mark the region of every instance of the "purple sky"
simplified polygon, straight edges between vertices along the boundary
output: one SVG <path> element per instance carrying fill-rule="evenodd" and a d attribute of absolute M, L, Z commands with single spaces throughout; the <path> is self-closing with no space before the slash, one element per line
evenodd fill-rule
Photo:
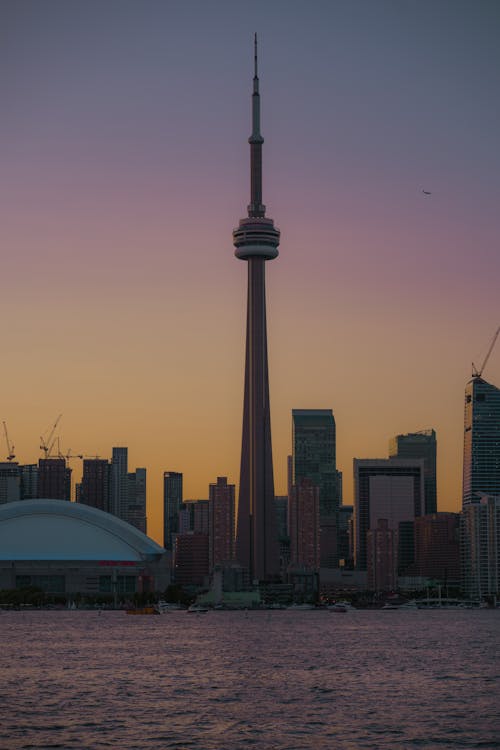
<path fill-rule="evenodd" d="M 351 500 L 352 457 L 384 457 L 391 435 L 434 426 L 439 442 L 438 506 L 450 510 L 460 505 L 463 392 L 472 361 L 480 361 L 500 320 L 499 289 L 500 103 L 500 3 L 477 0 L 301 2 L 120 2 L 4 0 L 0 7 L 1 179 L 3 368 L 1 418 L 7 420 L 19 461 L 37 460 L 39 435 L 62 411 L 61 438 L 66 449 L 109 456 L 111 445 L 129 444 L 132 464 L 148 466 L 150 531 L 158 537 L 163 469 L 184 471 L 187 497 L 203 497 L 218 473 L 238 481 L 242 399 L 246 268 L 234 258 L 230 234 L 247 205 L 253 31 L 259 33 L 264 153 L 264 201 L 282 234 L 279 259 L 268 266 L 268 305 L 272 417 L 277 491 L 284 491 L 292 408 L 333 408 L 338 423 L 338 466 L 344 471 L 345 503 Z M 485 377 L 500 385 L 500 346 L 492 356 Z"/>

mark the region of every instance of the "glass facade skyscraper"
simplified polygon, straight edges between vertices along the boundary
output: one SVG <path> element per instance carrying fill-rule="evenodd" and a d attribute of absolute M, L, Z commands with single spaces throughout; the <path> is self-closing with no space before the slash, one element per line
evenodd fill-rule
<path fill-rule="evenodd" d="M 309 478 L 320 488 L 320 517 L 332 516 L 337 512 L 339 503 L 338 481 L 336 467 L 336 428 L 334 416 L 331 409 L 313 409 L 309 410 L 296 409 L 292 411 L 292 439 L 293 447 L 292 470 L 292 485 L 297 485 L 302 478 Z"/>
<path fill-rule="evenodd" d="M 479 377 L 475 377 L 467 384 L 465 392 L 464 440 L 463 481 L 463 505 L 473 502 L 479 502 L 480 495 L 500 496 L 500 389 Z"/>

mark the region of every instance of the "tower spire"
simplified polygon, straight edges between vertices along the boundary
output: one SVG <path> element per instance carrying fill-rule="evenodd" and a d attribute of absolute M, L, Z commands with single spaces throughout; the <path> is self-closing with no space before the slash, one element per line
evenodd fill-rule
<path fill-rule="evenodd" d="M 261 218 L 265 216 L 265 207 L 262 203 L 262 145 L 264 140 L 260 132 L 260 101 L 258 69 L 257 35 L 255 32 L 254 41 L 254 70 L 252 104 L 252 133 L 249 139 L 251 162 L 251 190 L 250 203 L 248 206 L 248 216 L 252 218 Z"/>

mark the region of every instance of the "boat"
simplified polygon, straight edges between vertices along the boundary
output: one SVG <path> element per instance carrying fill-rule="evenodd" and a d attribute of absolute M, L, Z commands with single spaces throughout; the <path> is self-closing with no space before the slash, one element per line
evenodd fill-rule
<path fill-rule="evenodd" d="M 154 605 L 149 606 L 131 608 L 126 610 L 126 614 L 131 615 L 158 615 L 159 613 Z"/>
<path fill-rule="evenodd" d="M 166 614 L 173 611 L 177 611 L 181 609 L 181 607 L 178 603 L 167 602 L 164 600 L 159 600 L 155 606 L 159 614 Z"/>
<path fill-rule="evenodd" d="M 187 612 L 190 613 L 206 613 L 209 611 L 208 608 L 200 604 L 193 604 L 188 607 Z"/>
<path fill-rule="evenodd" d="M 351 603 L 345 600 L 341 600 L 332 603 L 327 606 L 327 610 L 331 612 L 344 612 L 355 611 L 355 607 L 353 607 Z"/>
<path fill-rule="evenodd" d="M 315 605 L 306 603 L 297 604 L 299 603 L 295 603 L 288 606 L 287 610 L 301 611 L 308 610 L 312 610 L 316 609 Z"/>

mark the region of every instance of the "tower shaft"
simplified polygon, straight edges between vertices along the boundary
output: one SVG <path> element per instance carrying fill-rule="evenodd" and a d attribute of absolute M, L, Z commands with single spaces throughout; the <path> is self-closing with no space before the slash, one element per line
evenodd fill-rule
<path fill-rule="evenodd" d="M 265 260 L 259 257 L 253 257 L 248 260 L 248 286 L 245 382 L 238 515 L 237 558 L 248 570 L 251 579 L 266 580 L 279 574 L 279 561 L 274 503 L 274 486 L 270 418 L 266 318 L 265 277 Z"/>

